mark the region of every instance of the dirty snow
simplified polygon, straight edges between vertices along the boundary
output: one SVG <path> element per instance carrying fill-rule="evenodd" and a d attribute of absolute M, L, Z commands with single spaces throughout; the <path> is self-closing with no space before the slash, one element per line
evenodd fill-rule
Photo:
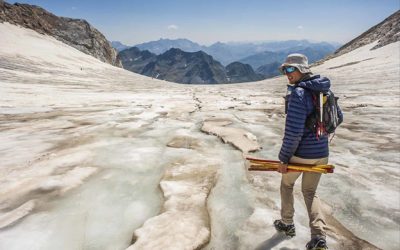
<path fill-rule="evenodd" d="M 298 183 L 295 189 L 295 218 L 298 234 L 293 240 L 283 237 L 272 228 L 272 221 L 279 217 L 279 173 L 247 172 L 242 153 L 257 150 L 253 155 L 276 160 L 282 139 L 284 119 L 283 104 L 286 82 L 283 77 L 252 83 L 228 85 L 184 85 L 151 79 L 105 64 L 54 39 L 4 22 L 0 27 L 0 184 L 0 249 L 241 249 L 303 249 L 309 238 L 307 214 Z M 332 141 L 330 162 L 336 165 L 336 173 L 323 176 L 318 190 L 329 223 L 328 242 L 330 249 L 395 249 L 400 245 L 400 178 L 399 167 L 400 85 L 400 42 L 371 51 L 372 44 L 328 61 L 312 70 L 330 78 L 345 115 L 345 121 Z"/>

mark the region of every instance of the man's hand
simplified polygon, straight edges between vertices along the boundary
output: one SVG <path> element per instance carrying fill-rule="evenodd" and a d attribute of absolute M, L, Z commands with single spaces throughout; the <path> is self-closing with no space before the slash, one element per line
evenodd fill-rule
<path fill-rule="evenodd" d="M 281 162 L 278 167 L 278 170 L 277 171 L 283 174 L 288 172 L 287 171 L 288 164 L 286 164 Z"/>

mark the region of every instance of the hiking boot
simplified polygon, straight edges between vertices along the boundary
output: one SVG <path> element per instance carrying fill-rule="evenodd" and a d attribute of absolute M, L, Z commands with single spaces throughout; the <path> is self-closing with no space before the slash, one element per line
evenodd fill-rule
<path fill-rule="evenodd" d="M 287 236 L 294 237 L 296 235 L 295 230 L 295 225 L 293 224 L 286 224 L 280 220 L 275 220 L 274 223 L 274 225 L 277 231 L 282 232 L 284 232 Z"/>
<path fill-rule="evenodd" d="M 310 242 L 308 242 L 306 246 L 307 250 L 324 250 L 328 249 L 327 244 L 326 246 L 326 241 L 323 237 L 319 236 L 312 238 Z"/>

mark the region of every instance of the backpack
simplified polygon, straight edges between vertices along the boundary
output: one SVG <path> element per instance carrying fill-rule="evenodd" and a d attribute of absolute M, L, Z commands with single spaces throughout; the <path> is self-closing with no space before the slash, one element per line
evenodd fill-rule
<path fill-rule="evenodd" d="M 338 104 L 338 97 L 335 97 L 332 91 L 328 90 L 327 92 L 312 92 L 313 103 L 315 108 L 313 112 L 307 117 L 306 123 L 306 127 L 315 133 L 318 140 L 320 136 L 328 135 L 334 133 L 337 127 L 341 124 L 343 120 L 343 116 L 340 108 Z"/>

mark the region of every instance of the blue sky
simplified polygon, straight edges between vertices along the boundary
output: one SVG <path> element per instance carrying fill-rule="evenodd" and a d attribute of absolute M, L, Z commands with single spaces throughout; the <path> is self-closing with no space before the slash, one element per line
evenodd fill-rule
<path fill-rule="evenodd" d="M 56 0 L 22 0 L 21 2 L 40 6 L 57 15 L 62 16 L 85 19 L 98 29 L 110 40 L 118 40 L 128 45 L 132 45 L 162 38 L 187 38 L 195 42 L 206 45 L 219 41 L 255 41 L 301 39 L 306 39 L 316 41 L 333 41 L 343 43 L 347 42 L 381 21 L 400 8 L 400 0 L 287 0 L 283 1 L 263 0 L 122 0 L 109 1 L 79 0 L 60 1 Z M 12 3 L 17 1 L 6 1 Z"/>

